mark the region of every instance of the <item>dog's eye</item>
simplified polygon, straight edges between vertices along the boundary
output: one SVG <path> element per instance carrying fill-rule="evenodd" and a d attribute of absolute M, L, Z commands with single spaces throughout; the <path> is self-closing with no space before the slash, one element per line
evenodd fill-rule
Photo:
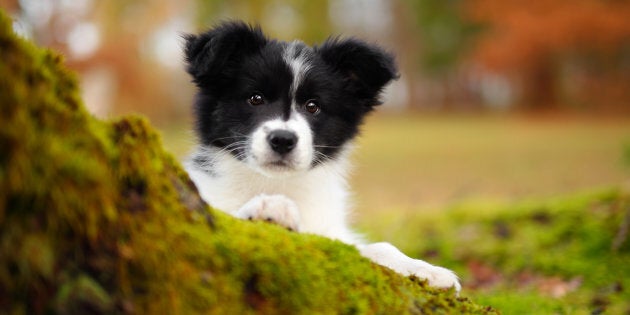
<path fill-rule="evenodd" d="M 305 110 L 310 113 L 314 115 L 318 114 L 320 112 L 320 108 L 318 104 L 317 104 L 315 100 L 310 100 L 306 102 L 305 106 Z"/>
<path fill-rule="evenodd" d="M 264 100 L 263 96 L 259 94 L 254 94 L 249 97 L 248 102 L 251 105 L 255 106 L 264 104 L 265 101 Z"/>

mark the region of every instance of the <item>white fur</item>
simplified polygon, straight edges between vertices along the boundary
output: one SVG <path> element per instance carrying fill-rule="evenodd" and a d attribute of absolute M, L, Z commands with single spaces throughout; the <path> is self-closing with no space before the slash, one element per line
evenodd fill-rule
<path fill-rule="evenodd" d="M 437 287 L 454 287 L 458 293 L 461 288 L 457 276 L 451 271 L 405 255 L 389 243 L 364 244 L 361 237 L 348 228 L 349 207 L 348 202 L 349 195 L 346 182 L 347 158 L 348 147 L 335 159 L 324 163 L 312 169 L 285 173 L 280 176 L 269 176 L 257 171 L 245 163 L 234 158 L 230 153 L 213 148 L 200 147 L 195 155 L 211 156 L 212 174 L 188 161 L 186 166 L 192 179 L 196 184 L 203 199 L 213 206 L 239 218 L 272 221 L 282 226 L 304 233 L 313 233 L 355 245 L 363 256 L 376 263 L 392 269 L 403 275 L 414 275 L 428 281 L 430 285 Z"/>
<path fill-rule="evenodd" d="M 361 237 L 349 230 L 347 221 L 348 211 L 348 194 L 344 171 L 347 158 L 342 157 L 336 161 L 331 161 L 309 170 L 303 170 L 272 177 L 256 171 L 246 164 L 233 157 L 230 153 L 213 148 L 200 147 L 195 154 L 214 157 L 211 162 L 213 174 L 209 174 L 206 170 L 200 169 L 188 160 L 186 166 L 191 178 L 198 188 L 203 199 L 214 207 L 241 218 L 247 217 L 243 211 L 256 211 L 240 209 L 253 199 L 260 198 L 264 195 L 283 195 L 297 206 L 299 217 L 299 225 L 295 229 L 301 232 L 318 234 L 352 244 L 360 243 Z M 293 225 L 286 222 L 294 219 L 283 219 L 286 215 L 285 211 L 281 211 L 274 220 L 278 224 L 289 227 Z M 282 205 L 286 208 L 292 206 Z"/>
<path fill-rule="evenodd" d="M 378 264 L 388 267 L 403 275 L 414 275 L 428 281 L 430 285 L 438 287 L 454 287 L 458 292 L 461 287 L 455 274 L 449 270 L 435 266 L 421 260 L 409 258 L 389 243 L 364 244 L 361 237 L 348 227 L 348 218 L 350 212 L 346 174 L 348 167 L 348 153 L 351 145 L 347 144 L 334 159 L 317 155 L 313 145 L 313 135 L 307 120 L 297 111 L 298 105 L 293 100 L 290 118 L 286 119 L 279 118 L 268 120 L 257 127 L 247 140 L 237 144 L 245 146 L 239 160 L 229 152 L 234 146 L 223 150 L 213 147 L 198 147 L 192 158 L 186 162 L 186 168 L 204 200 L 214 207 L 240 218 L 270 221 L 295 231 L 320 235 L 355 245 L 363 256 Z M 310 67 L 304 55 L 296 54 L 299 42 L 292 42 L 286 49 L 284 58 L 295 76 L 290 90 L 291 98 L 295 99 L 295 90 Z M 275 130 L 286 130 L 294 133 L 298 139 L 295 148 L 285 155 L 278 154 L 272 150 L 267 140 L 269 133 Z M 313 168 L 312 162 L 319 159 L 325 160 Z M 204 161 L 203 165 L 195 164 L 194 160 Z"/>
<path fill-rule="evenodd" d="M 289 44 L 284 53 L 283 57 L 285 61 L 290 67 L 292 71 L 293 75 L 293 80 L 292 84 L 290 88 L 290 92 L 292 99 L 294 99 L 296 90 L 310 68 L 310 65 L 305 55 L 296 55 L 296 50 L 298 46 L 303 45 L 303 43 L 299 41 L 294 41 Z"/>
<path fill-rule="evenodd" d="M 358 244 L 357 247 L 362 255 L 370 259 L 376 263 L 389 268 L 403 275 L 407 276 L 412 275 L 422 279 L 426 279 L 430 285 L 437 287 L 445 288 L 454 287 L 457 293 L 461 290 L 461 286 L 456 275 L 450 270 L 437 266 L 432 265 L 422 260 L 410 258 L 401 252 L 391 244 L 382 242 L 363 245 L 365 244 Z"/>
<path fill-rule="evenodd" d="M 293 231 L 299 231 L 300 227 L 300 216 L 299 209 L 295 202 L 284 195 L 279 194 L 275 195 L 260 194 L 250 200 L 236 211 L 232 214 L 240 219 L 257 220 L 262 220 L 270 222 L 274 222 Z"/>

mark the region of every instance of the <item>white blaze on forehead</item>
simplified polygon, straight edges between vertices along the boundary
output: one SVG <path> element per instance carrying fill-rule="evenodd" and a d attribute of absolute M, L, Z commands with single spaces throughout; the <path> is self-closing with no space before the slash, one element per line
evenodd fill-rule
<path fill-rule="evenodd" d="M 309 60 L 307 46 L 299 41 L 293 41 L 286 46 L 283 57 L 285 61 L 289 66 L 292 72 L 293 76 L 293 81 L 290 90 L 291 98 L 294 99 L 297 88 L 300 84 L 311 66 Z"/>
<path fill-rule="evenodd" d="M 311 67 L 310 50 L 306 45 L 299 41 L 293 41 L 284 47 L 283 58 L 292 73 L 293 77 L 289 91 L 292 102 L 292 108 L 288 118 L 280 117 L 268 120 L 259 125 L 253 133 L 249 141 L 246 162 L 250 167 L 267 176 L 285 176 L 307 170 L 311 167 L 314 157 L 313 136 L 310 124 L 297 110 L 295 100 L 295 92 Z M 275 130 L 284 130 L 294 133 L 297 138 L 296 146 L 287 154 L 281 156 L 274 152 L 268 142 L 268 135 Z M 279 169 L 275 165 L 279 162 L 285 163 L 286 169 Z"/>

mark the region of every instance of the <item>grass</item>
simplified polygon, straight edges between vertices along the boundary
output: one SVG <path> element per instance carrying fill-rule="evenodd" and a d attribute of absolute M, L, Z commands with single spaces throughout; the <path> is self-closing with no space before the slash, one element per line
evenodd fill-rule
<path fill-rule="evenodd" d="M 99 120 L 88 114 L 80 98 L 76 77 L 63 66 L 62 58 L 53 52 L 35 47 L 11 31 L 11 18 L 0 10 L 0 167 L 0 314 L 9 314 L 305 314 L 496 314 L 494 309 L 476 304 L 464 297 L 457 297 L 453 292 L 429 288 L 417 278 L 401 276 L 362 257 L 354 247 L 314 235 L 298 234 L 268 223 L 240 220 L 209 208 L 201 200 L 193 184 L 172 155 L 164 150 L 159 136 L 144 118 L 126 117 L 111 121 Z"/>
<path fill-rule="evenodd" d="M 424 258 L 434 263 L 454 269 L 461 277 L 465 293 L 478 303 L 492 305 L 506 314 L 597 314 L 603 312 L 611 314 L 627 314 L 630 310 L 630 239 L 627 228 L 630 221 L 630 195 L 622 190 L 607 189 L 599 191 L 537 201 L 520 202 L 501 205 L 494 204 L 472 203 L 447 208 L 441 213 L 419 212 L 402 216 L 398 221 L 401 228 L 390 234 L 391 240 L 412 256 Z"/>
<path fill-rule="evenodd" d="M 396 115 L 378 113 L 368 118 L 354 154 L 354 169 L 351 186 L 355 194 L 359 222 L 370 221 L 371 214 L 439 209 L 452 204 L 478 200 L 502 202 L 534 197 L 547 197 L 624 183 L 629 178 L 630 168 L 623 162 L 623 145 L 630 143 L 630 118 L 603 119 L 576 117 L 471 116 L 447 116 L 414 114 Z M 166 125 L 161 128 L 166 148 L 181 158 L 185 157 L 195 142 L 189 123 Z"/>
<path fill-rule="evenodd" d="M 623 144 L 630 142 L 630 124 L 628 119 L 544 118 L 489 116 L 427 116 L 411 114 L 404 116 L 377 115 L 368 120 L 358 146 L 352 186 L 355 191 L 360 213 L 379 213 L 393 211 L 412 211 L 441 208 L 451 204 L 474 200 L 513 201 L 533 197 L 547 197 L 621 183 L 628 179 L 630 169 L 623 162 Z"/>
<path fill-rule="evenodd" d="M 630 169 L 624 159 L 624 145 L 630 144 L 630 124 L 628 118 L 489 116 L 444 116 L 411 114 L 399 115 L 378 114 L 369 118 L 357 145 L 352 182 L 356 203 L 356 219 L 358 226 L 374 240 L 390 241 L 412 256 L 454 269 L 461 276 L 465 295 L 484 305 L 492 305 L 506 314 L 588 314 L 606 311 L 611 314 L 629 312 L 630 264 L 627 238 L 621 251 L 611 251 L 611 243 L 621 224 L 624 211 L 628 211 L 628 196 L 608 187 L 625 187 L 630 174 Z M 179 126 L 165 132 L 166 147 L 183 156 L 193 142 L 190 134 Z"/>
<path fill-rule="evenodd" d="M 410 255 L 453 269 L 461 276 L 465 294 L 482 304 L 492 305 L 506 314 L 594 314 L 605 311 L 610 314 L 629 313 L 630 259 L 627 235 L 625 251 L 612 251 L 611 245 L 629 208 L 627 197 L 602 187 L 624 187 L 629 179 L 630 169 L 624 159 L 624 146 L 630 142 L 630 125 L 627 119 L 567 117 L 428 116 L 394 116 L 383 115 L 370 118 L 359 143 L 353 182 L 358 201 L 358 224 L 375 240 L 389 240 Z M 600 188 L 603 192 L 589 193 Z"/>

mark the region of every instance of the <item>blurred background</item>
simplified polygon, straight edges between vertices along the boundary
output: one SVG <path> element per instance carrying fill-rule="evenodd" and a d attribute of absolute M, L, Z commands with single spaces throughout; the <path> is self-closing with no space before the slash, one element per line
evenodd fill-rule
<path fill-rule="evenodd" d="M 177 156 L 184 157 L 195 140 L 190 131 L 192 97 L 195 90 L 183 68 L 182 34 L 201 31 L 222 20 L 235 18 L 261 25 L 270 36 L 286 40 L 297 38 L 314 45 L 335 34 L 359 37 L 382 44 L 397 55 L 402 77 L 387 89 L 385 103 L 367 124 L 356 157 L 355 183 L 358 206 L 370 212 L 413 211 L 474 198 L 510 199 L 553 194 L 622 182 L 629 176 L 621 161 L 623 143 L 630 141 L 630 37 L 630 1 L 607 0 L 540 0 L 533 2 L 486 0 L 363 0 L 293 1 L 271 0 L 245 1 L 143 0 L 135 1 L 113 0 L 0 0 L 1 7 L 12 13 L 16 30 L 39 44 L 63 52 L 70 67 L 78 72 L 86 105 L 98 117 L 112 117 L 135 112 L 146 116 L 162 130 L 166 146 Z"/>
<path fill-rule="evenodd" d="M 166 147 L 177 156 L 183 159 L 195 141 L 191 130 L 191 102 L 195 90 L 183 68 L 182 34 L 201 31 L 224 19 L 239 19 L 261 25 L 270 36 L 286 40 L 299 38 L 310 44 L 319 43 L 331 35 L 355 36 L 377 42 L 396 53 L 402 76 L 386 90 L 386 103 L 369 119 L 355 155 L 355 171 L 352 178 L 361 225 L 376 217 L 398 212 L 438 209 L 451 204 L 477 199 L 510 200 L 546 196 L 626 182 L 629 173 L 623 162 L 623 148 L 630 138 L 630 0 L 538 0 L 533 2 L 489 0 L 304 0 L 212 1 L 190 0 L 0 0 L 1 7 L 12 14 L 16 31 L 40 44 L 62 52 L 69 66 L 78 72 L 86 105 L 98 117 L 111 117 L 131 113 L 146 115 L 162 132 Z"/>
<path fill-rule="evenodd" d="M 298 38 L 309 44 L 319 43 L 331 35 L 355 36 L 379 43 L 396 54 L 402 77 L 386 89 L 385 103 L 369 118 L 357 145 L 351 182 L 356 203 L 356 224 L 374 240 L 390 240 L 409 254 L 452 268 L 461 276 L 467 294 L 514 314 L 573 313 L 582 306 L 591 311 L 576 314 L 597 314 L 615 304 L 619 313 L 630 313 L 627 277 L 630 255 L 629 239 L 630 221 L 630 87 L 630 0 L 293 0 L 135 0 L 0 0 L 0 6 L 14 17 L 14 28 L 24 36 L 64 54 L 68 66 L 77 72 L 86 106 L 98 117 L 109 118 L 132 113 L 146 115 L 161 132 L 166 149 L 183 160 L 195 142 L 191 128 L 194 87 L 184 70 L 181 35 L 205 30 L 223 19 L 240 19 L 262 26 L 269 36 L 287 40 Z M 531 213 L 516 205 L 503 212 L 493 212 L 497 205 L 512 205 L 605 189 L 626 191 L 625 197 L 605 197 L 612 219 L 603 216 L 602 206 L 590 201 L 561 203 L 560 209 L 582 208 L 562 223 L 567 214 L 532 205 Z M 608 224 L 593 229 L 598 217 Z M 543 307 L 545 311 L 532 311 L 532 307 Z M 612 250 L 608 238 L 615 238 Z"/>

